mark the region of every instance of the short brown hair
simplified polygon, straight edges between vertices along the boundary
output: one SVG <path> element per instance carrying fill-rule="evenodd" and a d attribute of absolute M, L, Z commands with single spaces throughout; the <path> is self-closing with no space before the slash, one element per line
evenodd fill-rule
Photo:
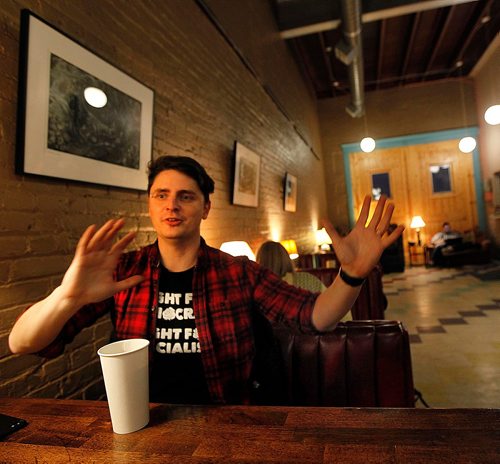
<path fill-rule="evenodd" d="M 149 162 L 148 167 L 148 194 L 149 194 L 153 183 L 157 175 L 161 172 L 167 170 L 175 170 L 180 172 L 195 180 L 204 196 L 205 202 L 209 202 L 209 195 L 213 193 L 215 184 L 213 180 L 208 174 L 202 165 L 192 158 L 183 156 L 179 156 L 165 155 Z"/>

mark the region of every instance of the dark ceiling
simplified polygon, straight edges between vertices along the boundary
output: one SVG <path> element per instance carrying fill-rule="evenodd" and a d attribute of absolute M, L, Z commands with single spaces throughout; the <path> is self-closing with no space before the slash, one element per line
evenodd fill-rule
<path fill-rule="evenodd" d="M 423 0 L 419 1 L 401 0 L 363 0 L 361 4 L 362 12 L 362 33 L 365 92 L 415 83 L 464 76 L 470 72 L 500 30 L 500 0 Z M 312 84 L 318 99 L 350 94 L 347 66 L 336 58 L 334 50 L 342 35 L 342 27 L 340 23 L 340 0 L 270 0 L 281 35 L 288 44 L 304 76 Z"/>

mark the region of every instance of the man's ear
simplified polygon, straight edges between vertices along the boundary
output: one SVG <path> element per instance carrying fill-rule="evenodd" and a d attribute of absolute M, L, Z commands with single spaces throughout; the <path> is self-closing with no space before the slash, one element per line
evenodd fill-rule
<path fill-rule="evenodd" d="M 206 201 L 204 205 L 204 209 L 202 219 L 207 219 L 211 206 L 211 202 L 210 201 Z"/>

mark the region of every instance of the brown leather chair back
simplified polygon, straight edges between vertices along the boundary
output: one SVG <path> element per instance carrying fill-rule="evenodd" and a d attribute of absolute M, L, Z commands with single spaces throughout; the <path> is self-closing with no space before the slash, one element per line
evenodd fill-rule
<path fill-rule="evenodd" d="M 383 272 L 381 266 L 377 265 L 368 275 L 364 284 L 356 301 L 351 309 L 352 320 L 384 320 L 384 312 L 387 307 L 388 303 L 387 299 L 383 291 L 383 284 L 382 280 Z"/>
<path fill-rule="evenodd" d="M 414 407 L 414 391 L 408 333 L 401 322 L 381 320 L 340 322 L 333 332 L 320 335 L 295 334 L 285 327 L 274 327 L 274 334 L 279 343 L 284 364 L 286 397 L 283 402 L 290 405 L 330 406 L 387 407 Z"/>
<path fill-rule="evenodd" d="M 369 274 L 361 289 L 360 293 L 351 310 L 352 320 L 375 320 L 384 319 L 384 312 L 387 307 L 388 302 L 383 290 L 383 284 L 382 280 L 383 272 L 381 266 L 377 265 Z M 319 278 L 325 286 L 330 286 L 340 270 L 337 268 L 305 268 L 301 272 L 307 272 Z"/>

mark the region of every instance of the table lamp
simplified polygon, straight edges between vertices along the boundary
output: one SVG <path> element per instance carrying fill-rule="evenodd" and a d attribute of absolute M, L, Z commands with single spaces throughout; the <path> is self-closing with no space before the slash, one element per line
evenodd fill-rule
<path fill-rule="evenodd" d="M 256 259 L 254 254 L 247 242 L 243 241 L 228 241 L 230 242 L 225 242 L 220 246 L 220 250 L 225 252 L 233 256 L 247 256 L 250 260 L 255 261 Z"/>
<path fill-rule="evenodd" d="M 291 239 L 288 240 L 284 240 L 280 242 L 283 247 L 285 248 L 289 255 L 292 260 L 293 260 L 299 257 L 297 247 L 295 240 Z"/>
<path fill-rule="evenodd" d="M 410 226 L 411 229 L 416 229 L 418 246 L 421 246 L 421 244 L 420 229 L 426 225 L 422 218 L 423 217 L 416 215 L 418 216 L 413 216 Z"/>
<path fill-rule="evenodd" d="M 331 249 L 330 245 L 332 244 L 332 241 L 325 228 L 321 228 L 323 229 L 318 229 L 316 232 L 316 242 L 319 247 L 321 251 L 330 251 Z"/>

